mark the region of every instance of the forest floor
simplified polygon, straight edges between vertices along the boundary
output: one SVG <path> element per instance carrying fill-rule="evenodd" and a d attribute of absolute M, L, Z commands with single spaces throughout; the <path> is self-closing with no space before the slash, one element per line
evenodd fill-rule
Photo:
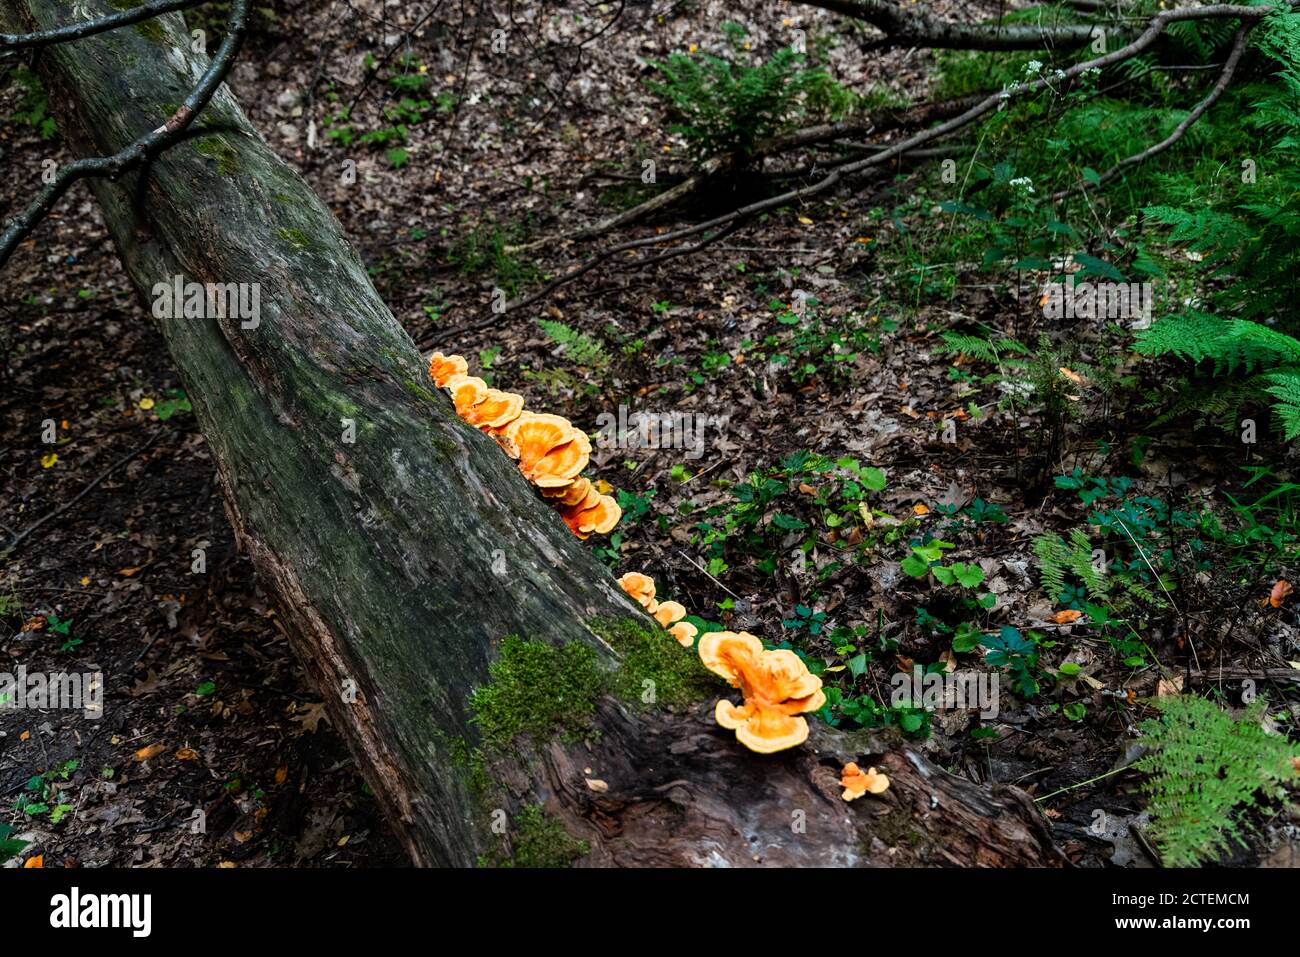
<path fill-rule="evenodd" d="M 1300 716 L 1294 682 L 1266 679 L 1300 659 L 1295 605 L 1267 600 L 1289 566 L 1255 564 L 1206 530 L 1263 464 L 1283 475 L 1295 455 L 1264 432 L 1254 446 L 1185 416 L 1164 422 L 1138 397 L 1160 388 L 1171 372 L 1116 345 L 1103 319 L 1045 320 L 1036 291 L 989 274 L 949 243 L 920 163 L 856 182 L 808 204 L 767 214 L 694 253 L 642 267 L 616 259 L 528 307 L 494 315 L 493 295 L 523 296 L 615 239 L 692 224 L 772 188 L 763 176 L 738 177 L 610 237 L 556 240 L 651 193 L 639 178 L 649 159 L 665 181 L 687 170 L 687 145 L 647 86 L 647 60 L 722 47 L 722 21 L 740 21 L 754 50 L 784 46 L 792 29 L 826 40 L 820 52 L 838 83 L 880 104 L 926 100 L 936 69 L 928 51 L 860 52 L 862 30 L 808 7 L 648 3 L 545 18 L 518 10 L 503 53 L 492 52 L 494 21 L 462 21 L 459 11 L 360 1 L 271 6 L 261 15 L 230 82 L 251 121 L 332 207 L 370 268 L 379 291 L 418 343 L 467 356 L 472 372 L 596 433 L 603 414 L 693 415 L 695 448 L 597 447 L 589 473 L 620 491 L 625 517 L 614 537 L 589 540 L 614 573 L 645 571 L 696 617 L 797 647 L 835 691 L 829 721 L 896 725 L 953 773 L 1027 789 L 1049 817 L 1064 851 L 1080 865 L 1152 866 L 1133 744 L 1156 695 L 1213 687 L 1239 705 L 1247 670 L 1283 715 Z M 14 830 L 48 866 L 371 866 L 403 863 L 401 850 L 298 666 L 246 558 L 236 551 L 215 473 L 173 367 L 116 258 L 88 190 L 79 187 L 23 246 L 1 279 L 0 530 L 13 547 L 0 574 L 0 649 L 9 670 L 103 672 L 104 717 L 57 711 L 0 715 L 0 819 Z M 891 677 L 914 667 L 996 673 L 1002 684 L 997 714 L 890 706 Z M 0 95 L 0 150 L 10 183 L 37 183 L 43 159 L 70 159 L 58 135 L 12 117 L 31 110 L 33 91 L 11 81 Z M 1044 592 L 1034 539 L 1082 528 L 1119 572 L 1104 601 L 1072 574 L 1060 594 Z M 965 351 L 945 350 L 944 331 L 987 337 L 990 331 L 1032 346 L 1049 336 L 1051 402 Z M 1262 818 L 1228 864 L 1292 862 L 1297 826 L 1285 816 Z M 908 574 L 927 533 L 935 538 L 950 579 Z M 425 102 L 402 143 L 392 114 L 404 95 Z M 941 294 L 908 278 L 930 270 L 951 277 Z M 981 633 L 999 635 L 1002 667 L 977 648 Z M 0 207 L 6 219 L 30 192 L 18 189 Z"/>

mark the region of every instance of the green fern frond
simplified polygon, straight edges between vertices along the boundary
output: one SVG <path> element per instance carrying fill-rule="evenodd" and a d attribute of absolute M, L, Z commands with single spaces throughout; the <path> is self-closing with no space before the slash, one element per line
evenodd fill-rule
<path fill-rule="evenodd" d="M 1296 778 L 1300 748 L 1282 736 L 1268 733 L 1262 724 L 1265 705 L 1261 698 L 1237 720 L 1210 701 L 1198 697 L 1177 695 L 1154 700 L 1161 717 L 1142 724 L 1147 752 L 1134 766 L 1149 776 L 1144 788 L 1148 795 L 1152 834 L 1168 866 L 1191 866 L 1216 859 L 1234 840 L 1242 845 L 1240 809 L 1256 805 L 1259 794 L 1276 800 L 1284 795 L 1284 784 Z"/>
<path fill-rule="evenodd" d="M 1270 383 L 1266 390 L 1277 399 L 1274 410 L 1281 422 L 1286 439 L 1291 440 L 1300 436 L 1300 366 L 1270 373 L 1261 377 Z"/>
<path fill-rule="evenodd" d="M 609 365 L 611 360 L 602 343 L 561 322 L 553 320 L 539 320 L 538 325 L 553 342 L 562 347 L 567 358 L 579 366 L 595 370 L 605 369 Z"/>

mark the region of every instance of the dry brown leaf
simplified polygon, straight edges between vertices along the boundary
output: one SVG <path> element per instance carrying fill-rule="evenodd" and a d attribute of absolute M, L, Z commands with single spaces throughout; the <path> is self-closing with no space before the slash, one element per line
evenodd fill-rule
<path fill-rule="evenodd" d="M 186 761 L 197 761 L 199 757 L 198 753 L 190 748 L 186 747 L 178 750 L 175 755 L 177 760 Z"/>
<path fill-rule="evenodd" d="M 274 781 L 276 785 L 282 785 L 287 778 L 288 770 L 286 766 L 282 766 L 276 769 L 274 777 Z"/>
<path fill-rule="evenodd" d="M 302 725 L 304 732 L 314 732 L 318 730 L 319 724 L 322 719 L 329 720 L 323 702 L 302 706 L 301 711 L 291 719 Z"/>
<path fill-rule="evenodd" d="M 143 762 L 152 759 L 167 749 L 163 743 L 158 743 L 137 750 L 134 754 L 134 760 L 137 762 Z"/>

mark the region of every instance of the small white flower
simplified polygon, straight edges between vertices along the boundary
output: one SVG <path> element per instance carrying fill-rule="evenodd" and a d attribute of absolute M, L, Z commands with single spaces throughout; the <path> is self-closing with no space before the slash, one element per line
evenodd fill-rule
<path fill-rule="evenodd" d="M 1027 75 L 1033 76 L 1041 72 L 1043 65 L 1039 60 L 1030 60 L 1026 65 L 1025 71 Z"/>
<path fill-rule="evenodd" d="M 1023 190 L 1029 195 L 1034 195 L 1035 191 L 1033 187 L 1031 178 L 1027 177 L 1018 177 L 1010 180 L 1009 185 Z"/>

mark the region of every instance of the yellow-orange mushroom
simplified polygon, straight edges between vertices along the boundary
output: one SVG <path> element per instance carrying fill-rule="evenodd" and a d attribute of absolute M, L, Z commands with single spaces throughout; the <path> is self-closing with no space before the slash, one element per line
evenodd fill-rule
<path fill-rule="evenodd" d="M 690 647 L 698 633 L 696 626 L 686 621 L 679 621 L 668 628 L 668 633 L 684 647 Z"/>
<path fill-rule="evenodd" d="M 444 387 L 448 379 L 455 375 L 468 373 L 468 363 L 464 357 L 457 355 L 444 356 L 441 352 L 434 352 L 429 359 L 428 373 L 438 387 Z"/>
<path fill-rule="evenodd" d="M 594 487 L 588 478 L 580 476 L 566 486 L 542 487 L 542 495 L 551 500 L 556 507 L 563 508 L 579 504 L 585 500 Z"/>
<path fill-rule="evenodd" d="M 653 612 L 653 616 L 662 627 L 667 628 L 686 616 L 686 608 L 679 603 L 674 601 L 666 601 L 658 604 L 657 609 Z"/>
<path fill-rule="evenodd" d="M 842 799 L 847 802 L 855 800 L 866 793 L 879 794 L 888 789 L 889 781 L 886 775 L 877 771 L 874 767 L 869 768 L 866 772 L 862 771 L 856 763 L 850 762 L 843 767 L 841 779 L 841 784 L 845 789 L 842 794 Z"/>
<path fill-rule="evenodd" d="M 748 633 L 714 632 L 702 636 L 698 644 L 698 652 L 704 665 L 742 691 L 744 703 L 739 706 L 725 699 L 718 701 L 714 717 L 722 727 L 735 731 L 739 742 L 758 753 L 770 753 L 799 745 L 807 739 L 809 728 L 801 714 L 821 709 L 826 701 L 820 678 L 809 673 L 802 660 L 792 650 L 764 650 L 760 640 Z"/>
<path fill-rule="evenodd" d="M 571 440 L 551 450 L 535 463 L 531 470 L 524 473 L 532 482 L 542 488 L 568 486 L 573 480 L 588 464 L 591 452 L 590 440 L 582 432 L 576 432 Z"/>
<path fill-rule="evenodd" d="M 586 539 L 591 533 L 608 534 L 617 524 L 621 517 L 621 509 L 612 497 L 598 494 L 593 487 L 581 504 L 563 509 L 561 517 L 572 531 L 581 539 Z"/>
<path fill-rule="evenodd" d="M 517 394 L 489 388 L 486 395 L 467 412 L 461 416 L 470 424 L 476 426 L 485 431 L 505 427 L 520 415 L 523 407 L 523 397 Z"/>
<path fill-rule="evenodd" d="M 466 375 L 457 375 L 450 378 L 447 383 L 446 388 L 450 391 L 457 414 L 463 419 L 467 419 L 474 407 L 481 403 L 488 397 L 489 389 L 485 381 L 480 378 Z"/>
<path fill-rule="evenodd" d="M 519 462 L 520 470 L 528 477 L 539 461 L 554 449 L 573 440 L 576 431 L 566 418 L 555 415 L 524 412 L 511 423 L 504 433 L 506 451 Z"/>
<path fill-rule="evenodd" d="M 618 583 L 623 590 L 643 607 L 647 608 L 655 602 L 656 586 L 651 577 L 639 572 L 628 572 L 619 578 Z"/>

